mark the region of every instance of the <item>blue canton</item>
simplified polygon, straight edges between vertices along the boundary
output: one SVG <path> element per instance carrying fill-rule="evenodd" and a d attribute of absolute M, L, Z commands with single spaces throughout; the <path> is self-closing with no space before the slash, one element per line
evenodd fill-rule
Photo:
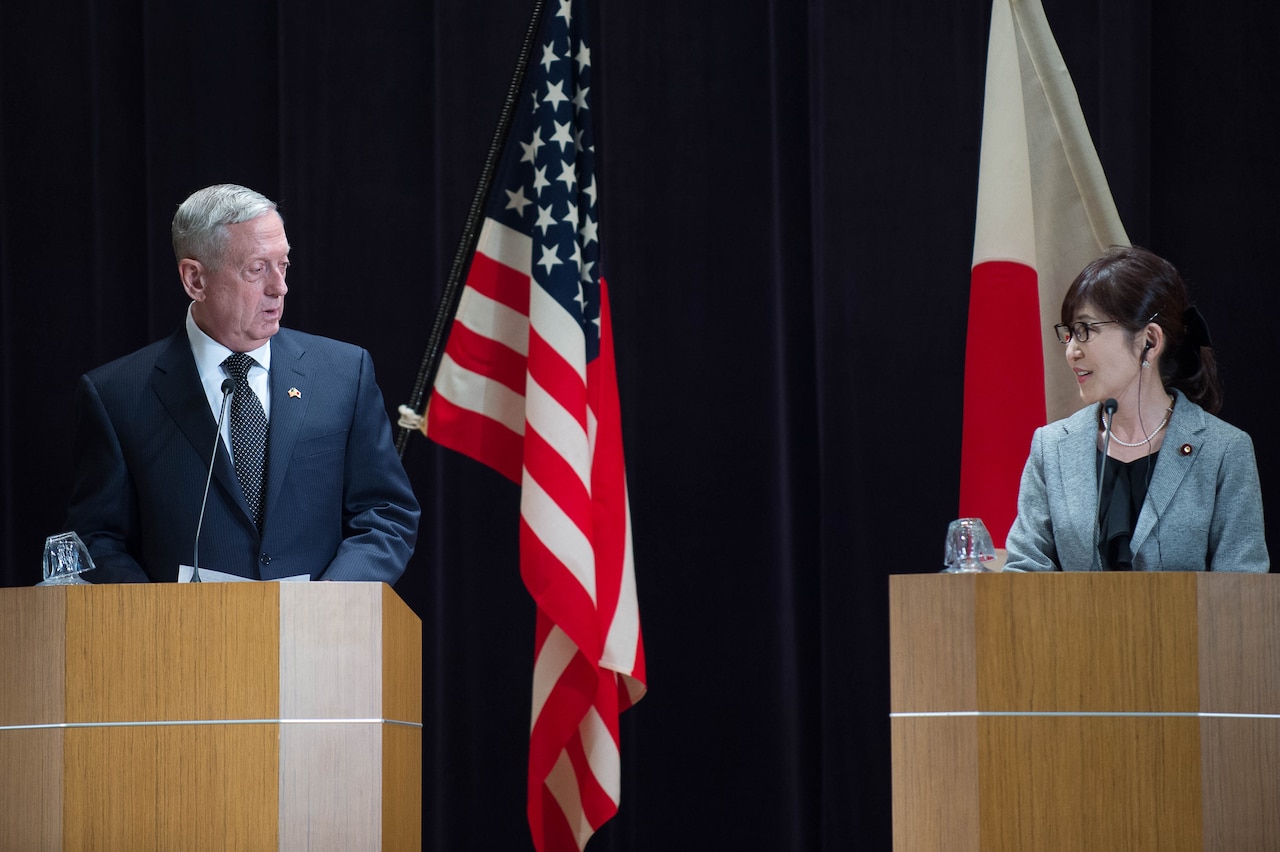
<path fill-rule="evenodd" d="M 594 165 L 594 144 L 590 114 L 591 58 L 586 38 L 586 4 L 569 0 L 548 0 L 525 78 L 521 96 L 486 210 L 486 216 L 533 238 L 532 268 L 534 281 L 548 293 L 582 326 L 586 343 L 586 360 L 591 362 L 599 352 L 600 276 L 597 199 Z"/>

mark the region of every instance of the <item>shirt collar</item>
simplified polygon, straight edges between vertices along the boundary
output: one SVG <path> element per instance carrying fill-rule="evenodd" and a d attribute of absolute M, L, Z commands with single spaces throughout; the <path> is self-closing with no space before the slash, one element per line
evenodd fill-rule
<path fill-rule="evenodd" d="M 223 375 L 221 364 L 233 351 L 216 341 L 199 328 L 192 315 L 190 305 L 186 317 L 186 331 L 199 374 L 203 377 L 210 374 Z M 263 345 L 246 353 L 252 357 L 258 365 L 269 372 L 270 368 L 270 339 Z"/>

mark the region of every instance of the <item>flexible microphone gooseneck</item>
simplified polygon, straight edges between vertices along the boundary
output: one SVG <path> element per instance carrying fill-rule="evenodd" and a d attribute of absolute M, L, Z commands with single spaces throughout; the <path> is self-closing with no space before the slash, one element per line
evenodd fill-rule
<path fill-rule="evenodd" d="M 1101 500 L 1105 470 L 1111 437 L 1111 422 L 1118 408 L 1118 401 L 1113 398 L 1108 398 L 1103 405 L 1103 415 L 1102 419 L 1104 430 L 1102 458 L 1098 467 L 1098 480 L 1095 519 L 1095 552 L 1100 542 L 1100 518 Z"/>
<path fill-rule="evenodd" d="M 226 378 L 221 385 L 222 399 L 215 435 L 213 449 L 210 456 L 205 486 L 194 539 L 193 568 L 191 583 L 197 583 L 201 582 L 199 570 L 199 542 L 216 455 L 228 406 L 228 402 L 234 390 L 235 384 L 234 379 Z"/>

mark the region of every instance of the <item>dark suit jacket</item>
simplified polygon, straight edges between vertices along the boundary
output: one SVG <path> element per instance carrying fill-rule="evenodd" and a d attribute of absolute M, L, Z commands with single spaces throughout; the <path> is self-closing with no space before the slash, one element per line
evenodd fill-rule
<path fill-rule="evenodd" d="M 403 572 L 416 541 L 419 507 L 392 442 L 390 425 L 368 352 L 359 347 L 282 328 L 272 339 L 271 406 L 267 492 L 261 536 L 252 521 L 225 445 L 220 439 L 200 542 L 200 567 L 263 580 L 308 573 L 312 579 L 395 582 Z M 85 577 L 96 582 L 175 581 L 179 564 L 192 564 L 194 539 L 209 457 L 215 445 L 216 427 L 183 326 L 176 334 L 88 373 L 79 382 L 76 408 L 75 479 L 67 523 L 86 542 L 97 568 Z"/>

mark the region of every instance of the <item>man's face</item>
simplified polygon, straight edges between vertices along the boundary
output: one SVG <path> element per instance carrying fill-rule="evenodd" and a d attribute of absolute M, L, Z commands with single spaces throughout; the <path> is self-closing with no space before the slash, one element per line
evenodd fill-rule
<path fill-rule="evenodd" d="M 258 348 L 279 330 L 285 294 L 288 290 L 285 279 L 289 263 L 289 247 L 281 217 L 273 211 L 248 221 L 227 226 L 228 238 L 221 262 L 213 269 L 197 261 L 183 260 L 178 264 L 185 288 L 195 303 L 191 312 L 198 326 L 212 338 L 233 351 L 244 352 Z"/>

